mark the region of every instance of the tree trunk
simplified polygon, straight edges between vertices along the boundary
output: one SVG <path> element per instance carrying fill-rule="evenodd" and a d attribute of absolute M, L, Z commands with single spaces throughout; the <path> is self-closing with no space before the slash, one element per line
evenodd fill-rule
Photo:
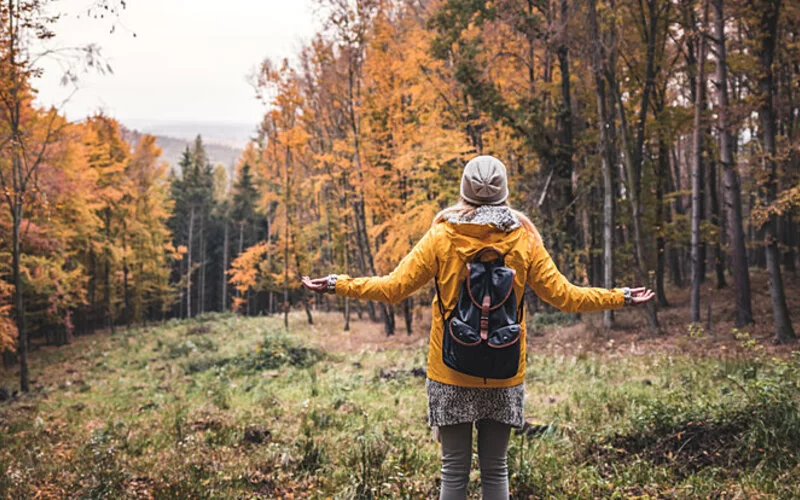
<path fill-rule="evenodd" d="M 616 162 L 615 139 L 615 125 L 612 112 L 609 112 L 609 100 L 607 95 L 605 75 L 608 71 L 609 62 L 600 35 L 596 10 L 596 0 L 592 0 L 588 3 L 591 37 L 596 41 L 593 45 L 592 60 L 595 83 L 595 91 L 598 111 L 599 147 L 601 154 L 601 167 L 603 183 L 603 287 L 608 288 L 614 288 L 614 241 L 616 188 L 614 182 L 614 166 Z M 609 329 L 614 327 L 614 312 L 606 309 L 603 316 L 604 327 Z"/>
<path fill-rule="evenodd" d="M 656 294 L 659 306 L 664 307 L 669 306 L 664 287 L 664 281 L 666 262 L 665 219 L 665 207 L 664 200 L 665 188 L 669 174 L 669 147 L 665 138 L 662 133 L 659 133 L 658 155 L 656 183 L 656 224 L 657 238 L 656 236 L 657 250 L 656 287 Z"/>
<path fill-rule="evenodd" d="M 94 250 L 94 245 L 90 245 L 89 254 L 89 288 L 88 292 L 89 296 L 89 318 L 86 322 L 88 327 L 84 330 L 93 330 L 96 326 L 96 318 L 97 308 L 96 299 L 97 277 L 97 269 L 96 256 Z"/>
<path fill-rule="evenodd" d="M 108 246 L 111 246 L 111 208 L 106 206 L 105 213 L 105 223 L 106 243 L 107 247 L 105 251 L 106 256 L 104 281 L 105 283 L 104 305 L 105 313 L 105 327 L 110 329 L 113 334 L 115 331 L 115 321 L 111 293 L 111 252 Z"/>
<path fill-rule="evenodd" d="M 22 214 L 22 208 L 19 202 L 16 206 L 12 207 L 13 212 L 12 225 L 12 243 L 13 247 L 12 258 L 12 274 L 15 290 L 14 289 L 16 324 L 18 332 L 17 346 L 17 350 L 20 367 L 20 390 L 23 392 L 28 392 L 30 388 L 29 378 L 28 355 L 28 334 L 25 322 L 21 268 L 21 252 L 20 229 Z M 16 161 L 18 156 L 16 153 L 11 161 Z"/>
<path fill-rule="evenodd" d="M 122 261 L 123 277 L 124 316 L 124 322 L 126 327 L 130 327 L 131 321 L 131 309 L 129 288 L 128 284 L 129 280 L 129 271 L 126 254 L 127 252 L 127 239 L 126 234 L 127 230 L 125 221 L 123 222 L 122 233 L 123 255 Z"/>
<path fill-rule="evenodd" d="M 201 212 L 200 227 L 200 243 L 199 247 L 200 255 L 199 261 L 200 265 L 199 274 L 199 286 L 198 309 L 199 314 L 204 314 L 206 281 L 206 251 L 205 228 L 206 217 L 205 212 L 205 208 L 204 206 Z"/>
<path fill-rule="evenodd" d="M 243 238 L 244 230 L 244 226 L 245 222 L 243 220 L 239 222 L 238 252 L 237 256 L 241 256 L 243 252 L 244 241 Z M 249 316 L 249 300 L 245 297 L 246 301 L 246 305 L 244 311 L 245 316 Z M 237 297 L 241 299 L 242 297 L 242 292 L 237 289 Z"/>
<path fill-rule="evenodd" d="M 20 113 L 21 109 L 20 86 L 20 76 L 17 69 L 16 53 L 19 40 L 18 27 L 20 19 L 15 11 L 15 1 L 9 0 L 7 16 L 8 20 L 8 30 L 4 34 L 8 39 L 8 56 L 10 73 L 11 98 L 7 106 L 12 149 L 11 155 L 12 171 L 12 181 L 10 186 L 3 182 L 12 219 L 12 277 L 15 289 L 14 294 L 16 323 L 18 331 L 17 352 L 20 365 L 20 391 L 29 392 L 29 376 L 28 359 L 29 337 L 26 329 L 21 270 L 21 237 L 20 232 L 25 196 L 23 168 L 20 150 L 21 146 Z"/>
<path fill-rule="evenodd" d="M 796 263 L 797 227 L 795 223 L 791 212 L 783 214 L 784 235 L 783 242 L 786 249 L 783 256 L 783 263 L 785 271 L 796 275 L 797 268 Z"/>
<path fill-rule="evenodd" d="M 586 264 L 590 286 L 603 286 L 603 256 L 602 252 L 603 246 L 602 237 L 603 225 L 602 220 L 604 215 L 594 212 L 591 208 L 603 204 L 602 186 L 595 184 L 590 188 L 589 199 L 589 205 L 581 208 L 581 218 L 584 233 L 587 237 L 583 248 L 588 260 Z M 589 168 L 587 164 L 585 168 Z"/>
<path fill-rule="evenodd" d="M 413 297 L 409 297 L 403 301 L 403 309 L 406 328 L 407 335 L 412 335 L 413 310 Z"/>
<path fill-rule="evenodd" d="M 757 195 L 751 193 L 748 197 L 748 208 L 747 212 L 751 215 L 748 219 L 747 236 L 747 242 L 752 245 L 755 244 L 748 254 L 748 261 L 750 266 L 756 266 L 761 269 L 766 269 L 766 263 L 765 250 L 763 245 L 764 235 L 764 224 L 759 225 L 754 221 L 752 216 L 755 212 L 758 200 Z"/>
<path fill-rule="evenodd" d="M 356 240 L 360 265 L 363 272 L 372 275 L 376 275 L 370 247 L 368 239 L 366 235 L 366 219 L 364 209 L 363 201 L 358 201 L 353 204 L 354 212 L 354 219 L 356 226 Z M 367 308 L 370 321 L 377 322 L 378 320 L 373 301 L 367 301 Z"/>
<path fill-rule="evenodd" d="M 679 288 L 683 288 L 683 274 L 681 271 L 681 255 L 684 250 L 684 246 L 678 241 L 674 241 L 669 245 L 670 273 L 672 284 Z M 673 169 L 674 173 L 670 175 L 671 183 L 670 191 L 677 192 L 681 190 L 680 173 L 680 162 L 674 147 L 671 150 L 670 160 L 673 164 Z M 674 200 L 670 211 L 667 211 L 667 221 L 672 223 L 672 210 L 677 216 L 682 216 L 685 212 L 681 198 L 681 196 L 674 196 Z"/>
<path fill-rule="evenodd" d="M 703 212 L 703 203 L 702 184 L 704 177 L 702 159 L 703 147 L 702 143 L 703 133 L 703 124 L 702 115 L 704 110 L 705 96 L 705 37 L 701 35 L 698 39 L 698 48 L 695 101 L 694 105 L 693 144 L 692 187 L 691 247 L 692 277 L 690 300 L 690 314 L 692 323 L 700 323 L 701 319 L 700 302 L 700 287 L 704 271 L 700 266 L 703 259 L 703 250 L 701 246 L 701 229 L 700 225 Z M 704 13 L 703 26 L 707 25 L 708 11 L 708 4 L 706 0 L 703 7 Z"/>
<path fill-rule="evenodd" d="M 344 331 L 350 331 L 350 323 L 351 303 L 349 297 L 344 297 Z M 346 233 L 343 238 L 344 240 L 344 253 L 343 251 L 344 269 L 345 273 L 349 273 L 349 241 L 348 236 Z M 345 217 L 345 227 L 348 223 L 347 217 Z"/>
<path fill-rule="evenodd" d="M 383 306 L 384 314 L 385 330 L 386 336 L 392 336 L 395 332 L 395 324 L 394 305 Z"/>
<path fill-rule="evenodd" d="M 227 297 L 228 285 L 227 274 L 226 274 L 228 266 L 229 250 L 229 224 L 227 220 L 223 220 L 224 227 L 223 248 L 222 276 L 221 283 L 221 312 L 225 312 L 227 309 Z"/>
<path fill-rule="evenodd" d="M 717 236 L 715 240 L 713 249 L 714 255 L 717 289 L 721 289 L 726 287 L 725 273 L 725 254 L 722 247 L 723 225 L 721 222 L 720 209 L 717 186 L 717 168 L 714 161 L 708 161 L 708 185 L 711 214 L 711 222 L 717 229 Z"/>
<path fill-rule="evenodd" d="M 184 318 L 184 308 L 185 304 L 184 295 L 185 291 L 182 287 L 178 291 L 178 303 L 177 308 L 178 318 Z M 178 273 L 180 282 L 182 282 L 184 277 L 183 272 L 182 262 L 177 265 L 178 269 Z M 175 306 L 173 306 L 173 311 L 175 311 Z"/>
<path fill-rule="evenodd" d="M 773 101 L 774 88 L 773 65 L 777 42 L 777 30 L 781 1 L 768 1 L 764 0 L 760 3 L 761 13 L 761 26 L 765 28 L 759 49 L 759 61 L 761 65 L 761 75 L 759 79 L 760 105 L 759 110 L 765 159 L 764 164 L 767 179 L 763 191 L 763 202 L 767 208 L 774 202 L 777 192 L 776 135 Z M 775 343 L 785 343 L 796 339 L 785 298 L 785 294 L 780 265 L 780 257 L 777 238 L 777 215 L 770 213 L 764 226 L 764 242 L 775 326 Z"/>
<path fill-rule="evenodd" d="M 291 155 L 287 146 L 286 150 L 285 163 L 284 209 L 285 214 L 284 223 L 284 289 L 284 326 L 288 331 L 289 325 L 288 319 L 289 309 L 289 249 L 290 227 L 290 209 L 289 205 L 290 195 L 290 188 L 289 165 L 291 161 Z"/>
<path fill-rule="evenodd" d="M 571 254 L 580 247 L 580 235 L 575 213 L 574 194 L 572 188 L 573 162 L 572 158 L 574 151 L 569 58 L 568 41 L 568 0 L 560 0 L 560 17 L 559 44 L 556 51 L 561 77 L 561 106 L 558 114 L 559 132 L 559 141 L 556 159 L 557 163 L 554 188 L 558 196 L 558 204 L 561 208 L 556 215 L 565 219 L 565 239 L 560 246 L 565 255 Z M 562 268 L 567 275 L 572 275 L 570 259 L 565 259 L 566 265 Z"/>
<path fill-rule="evenodd" d="M 271 242 L 272 234 L 272 225 L 271 221 L 272 213 L 272 208 L 267 209 L 266 222 L 266 242 L 269 243 Z M 274 291 L 270 290 L 268 300 L 268 315 L 273 314 L 274 310 L 274 298 L 275 294 Z M 267 252 L 267 269 L 271 269 L 271 260 L 272 254 L 271 252 Z M 240 249 L 242 244 L 241 241 L 241 233 L 240 236 Z"/>
<path fill-rule="evenodd" d="M 193 203 L 190 208 L 190 216 L 188 236 L 187 263 L 187 272 L 186 295 L 187 318 L 192 318 L 192 313 L 191 299 L 192 293 L 191 285 L 192 269 L 192 254 L 193 234 L 195 214 L 195 208 Z"/>
<path fill-rule="evenodd" d="M 613 149 L 613 143 L 610 139 L 611 133 L 609 132 L 603 140 L 605 152 L 602 162 L 603 190 L 603 286 L 608 289 L 615 287 L 615 268 L 614 264 L 615 240 L 614 228 L 616 223 L 616 192 L 613 163 L 616 153 Z M 604 327 L 609 329 L 614 327 L 614 310 L 605 310 L 604 315 Z M 605 119 L 610 129 L 613 129 L 613 121 L 605 109 Z M 602 99 L 598 95 L 598 100 Z"/>
<path fill-rule="evenodd" d="M 307 320 L 309 325 L 313 325 L 313 317 L 311 311 L 311 310 L 308 299 L 307 299 L 303 301 L 304 303 L 304 309 L 307 316 Z"/>

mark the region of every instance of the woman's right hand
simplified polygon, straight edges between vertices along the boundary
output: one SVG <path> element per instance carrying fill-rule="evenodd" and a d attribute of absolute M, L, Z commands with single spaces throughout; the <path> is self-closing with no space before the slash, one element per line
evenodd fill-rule
<path fill-rule="evenodd" d="M 325 277 L 313 279 L 307 276 L 302 276 L 302 282 L 303 286 L 308 289 L 317 293 L 325 293 L 328 287 L 329 279 L 327 276 Z"/>

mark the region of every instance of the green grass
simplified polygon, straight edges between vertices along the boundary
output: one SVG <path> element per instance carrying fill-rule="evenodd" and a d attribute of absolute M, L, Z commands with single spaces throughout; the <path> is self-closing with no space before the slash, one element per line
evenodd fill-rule
<path fill-rule="evenodd" d="M 334 353 L 321 351 L 301 316 L 293 316 L 291 334 L 285 333 L 279 318 L 240 318 L 230 315 L 215 315 L 80 339 L 73 345 L 33 354 L 34 393 L 0 408 L 0 497 L 23 498 L 35 496 L 94 498 L 152 496 L 159 498 L 240 498 L 285 496 L 320 498 L 421 498 L 437 496 L 438 448 L 426 424 L 425 380 L 411 371 L 425 365 L 424 349 L 389 349 L 376 352 Z M 699 359 L 666 356 L 529 355 L 526 408 L 529 420 L 551 424 L 542 432 L 512 435 L 509 456 L 512 494 L 517 498 L 649 498 L 700 498 L 726 496 L 793 498 L 800 495 L 800 409 L 800 358 L 770 360 L 756 352 L 727 359 Z M 13 387 L 12 373 L 5 373 L 0 385 Z M 479 498 L 478 481 L 471 482 L 470 497 Z"/>

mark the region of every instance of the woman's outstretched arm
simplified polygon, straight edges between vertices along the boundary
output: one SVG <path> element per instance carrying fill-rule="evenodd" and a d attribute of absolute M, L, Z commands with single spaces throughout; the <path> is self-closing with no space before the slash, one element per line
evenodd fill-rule
<path fill-rule="evenodd" d="M 438 267 L 434 244 L 437 230 L 435 226 L 429 230 L 410 252 L 389 275 L 378 277 L 366 277 L 352 278 L 346 275 L 337 275 L 335 285 L 335 292 L 348 297 L 392 303 L 400 302 L 432 279 L 436 274 Z M 328 281 L 324 278 L 312 280 L 304 278 L 304 285 L 308 288 L 315 291 L 325 291 Z"/>
<path fill-rule="evenodd" d="M 558 270 L 550 255 L 541 243 L 537 243 L 533 249 L 533 257 L 527 278 L 527 282 L 540 298 L 562 311 L 574 313 L 595 311 L 620 308 L 626 304 L 625 292 L 622 288 L 608 289 L 602 288 L 577 286 L 569 282 Z M 644 288 L 631 289 L 629 303 L 634 304 L 644 303 L 652 299 L 653 292 Z"/>

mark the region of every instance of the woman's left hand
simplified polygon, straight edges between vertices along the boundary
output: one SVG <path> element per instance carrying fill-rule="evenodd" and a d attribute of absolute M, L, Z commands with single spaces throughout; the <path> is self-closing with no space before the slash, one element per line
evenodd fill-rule
<path fill-rule="evenodd" d="M 325 277 L 313 279 L 307 276 L 302 276 L 302 283 L 304 287 L 312 291 L 319 293 L 324 293 L 327 291 L 329 278 Z"/>

